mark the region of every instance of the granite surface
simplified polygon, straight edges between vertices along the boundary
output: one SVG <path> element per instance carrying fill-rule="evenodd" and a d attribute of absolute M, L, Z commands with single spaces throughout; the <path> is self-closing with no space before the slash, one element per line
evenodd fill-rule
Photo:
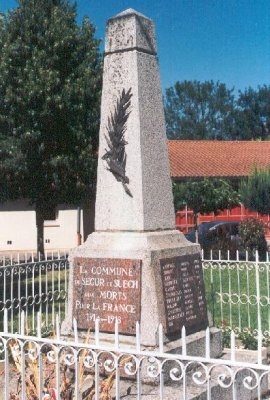
<path fill-rule="evenodd" d="M 96 206 L 95 231 L 138 231 L 174 229 L 174 214 L 168 156 L 166 142 L 164 114 L 158 64 L 157 59 L 153 52 L 149 52 L 149 46 L 153 48 L 155 42 L 153 25 L 150 20 L 133 11 L 129 11 L 109 21 L 106 40 L 106 48 L 110 47 L 110 52 L 106 56 L 104 62 L 103 88 L 102 95 L 99 155 Z M 108 162 L 104 158 L 104 154 L 113 147 L 120 151 L 116 144 L 117 138 L 112 142 L 108 144 L 108 132 L 114 129 L 117 136 L 123 120 L 123 114 L 118 106 L 124 89 L 125 93 L 130 90 L 132 94 L 128 115 L 125 125 L 123 140 L 125 144 L 122 149 L 125 153 L 123 169 L 128 180 L 126 182 L 130 195 L 108 167 Z M 127 31 L 132 32 L 135 41 L 131 47 L 127 49 L 126 38 Z"/>
<path fill-rule="evenodd" d="M 153 22 L 147 17 L 133 9 L 128 9 L 108 20 L 106 34 L 105 53 L 114 52 L 121 52 L 125 50 L 136 49 L 151 53 L 152 54 L 156 54 L 156 42 Z"/>
<path fill-rule="evenodd" d="M 181 328 L 185 323 L 191 333 L 207 326 L 207 316 L 203 288 L 199 246 L 187 241 L 183 235 L 175 229 L 175 219 L 165 131 L 165 123 L 154 30 L 152 21 L 133 10 L 129 9 L 108 21 L 104 66 L 97 182 L 95 229 L 84 244 L 70 253 L 69 298 L 68 315 L 62 326 L 62 332 L 72 332 L 73 317 L 76 316 L 79 329 L 86 330 L 99 318 L 103 332 L 113 332 L 113 323 L 118 320 L 120 333 L 134 335 L 136 321 L 140 323 L 141 343 L 146 346 L 156 346 L 158 328 L 161 323 L 165 330 L 165 341 L 174 340 L 181 334 Z"/>

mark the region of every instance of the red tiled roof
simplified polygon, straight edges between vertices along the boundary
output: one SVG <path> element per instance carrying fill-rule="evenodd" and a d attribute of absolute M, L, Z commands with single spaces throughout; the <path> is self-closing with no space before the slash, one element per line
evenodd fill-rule
<path fill-rule="evenodd" d="M 199 177 L 242 177 L 250 175 L 254 166 L 263 167 L 270 165 L 270 141 L 231 141 L 177 140 L 170 140 L 168 143 L 168 148 L 170 164 L 171 176 L 176 178 Z"/>

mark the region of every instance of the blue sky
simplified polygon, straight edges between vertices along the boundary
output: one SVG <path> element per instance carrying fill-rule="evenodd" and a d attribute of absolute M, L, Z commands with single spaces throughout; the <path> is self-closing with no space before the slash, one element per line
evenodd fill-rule
<path fill-rule="evenodd" d="M 258 85 L 270 84 L 270 0 L 162 0 L 158 1 L 148 0 L 77 0 L 77 8 L 79 21 L 83 15 L 88 15 L 96 27 L 96 36 L 104 41 L 105 33 L 105 27 L 107 19 L 128 8 L 133 8 L 151 18 L 155 22 L 162 84 L 163 89 L 172 86 L 178 80 L 211 80 L 224 82 L 228 87 L 243 90 L 250 86 L 256 89 Z M 0 0 L 0 11 L 5 11 L 16 6 L 16 0 Z"/>

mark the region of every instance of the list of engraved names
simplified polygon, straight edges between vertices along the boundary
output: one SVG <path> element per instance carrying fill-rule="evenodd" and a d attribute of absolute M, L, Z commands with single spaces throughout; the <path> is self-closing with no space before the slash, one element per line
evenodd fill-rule
<path fill-rule="evenodd" d="M 194 254 L 165 259 L 161 260 L 161 267 L 165 305 L 167 328 L 167 333 L 173 333 L 179 331 L 184 324 L 190 331 L 207 326 L 207 315 L 204 291 L 201 262 L 198 255 Z"/>

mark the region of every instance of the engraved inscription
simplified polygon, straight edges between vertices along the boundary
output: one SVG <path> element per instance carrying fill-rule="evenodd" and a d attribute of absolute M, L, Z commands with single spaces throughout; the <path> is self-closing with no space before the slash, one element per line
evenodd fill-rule
<path fill-rule="evenodd" d="M 176 265 L 168 260 L 168 263 L 164 264 L 162 269 L 163 275 L 163 283 L 165 303 L 167 326 L 169 330 L 176 329 L 180 329 L 184 322 L 184 318 L 185 316 L 182 305 L 183 303 L 183 292 L 180 288 L 178 282 Z M 163 262 L 166 260 L 162 260 L 162 264 Z"/>
<path fill-rule="evenodd" d="M 140 320 L 140 304 L 141 282 L 141 260 L 119 259 L 90 259 L 81 257 L 74 260 L 74 289 L 73 314 L 77 320 L 79 329 L 85 329 L 94 328 L 96 319 L 100 318 L 100 331 L 114 332 L 115 321 L 119 322 L 119 332 L 129 334 L 134 334 L 136 322 Z"/>
<path fill-rule="evenodd" d="M 201 262 L 198 254 L 182 256 L 161 260 L 161 268 L 166 315 L 167 331 L 168 334 L 179 331 L 183 325 L 187 328 L 188 332 L 193 332 L 199 329 L 207 326 L 207 313 L 205 301 Z"/>

